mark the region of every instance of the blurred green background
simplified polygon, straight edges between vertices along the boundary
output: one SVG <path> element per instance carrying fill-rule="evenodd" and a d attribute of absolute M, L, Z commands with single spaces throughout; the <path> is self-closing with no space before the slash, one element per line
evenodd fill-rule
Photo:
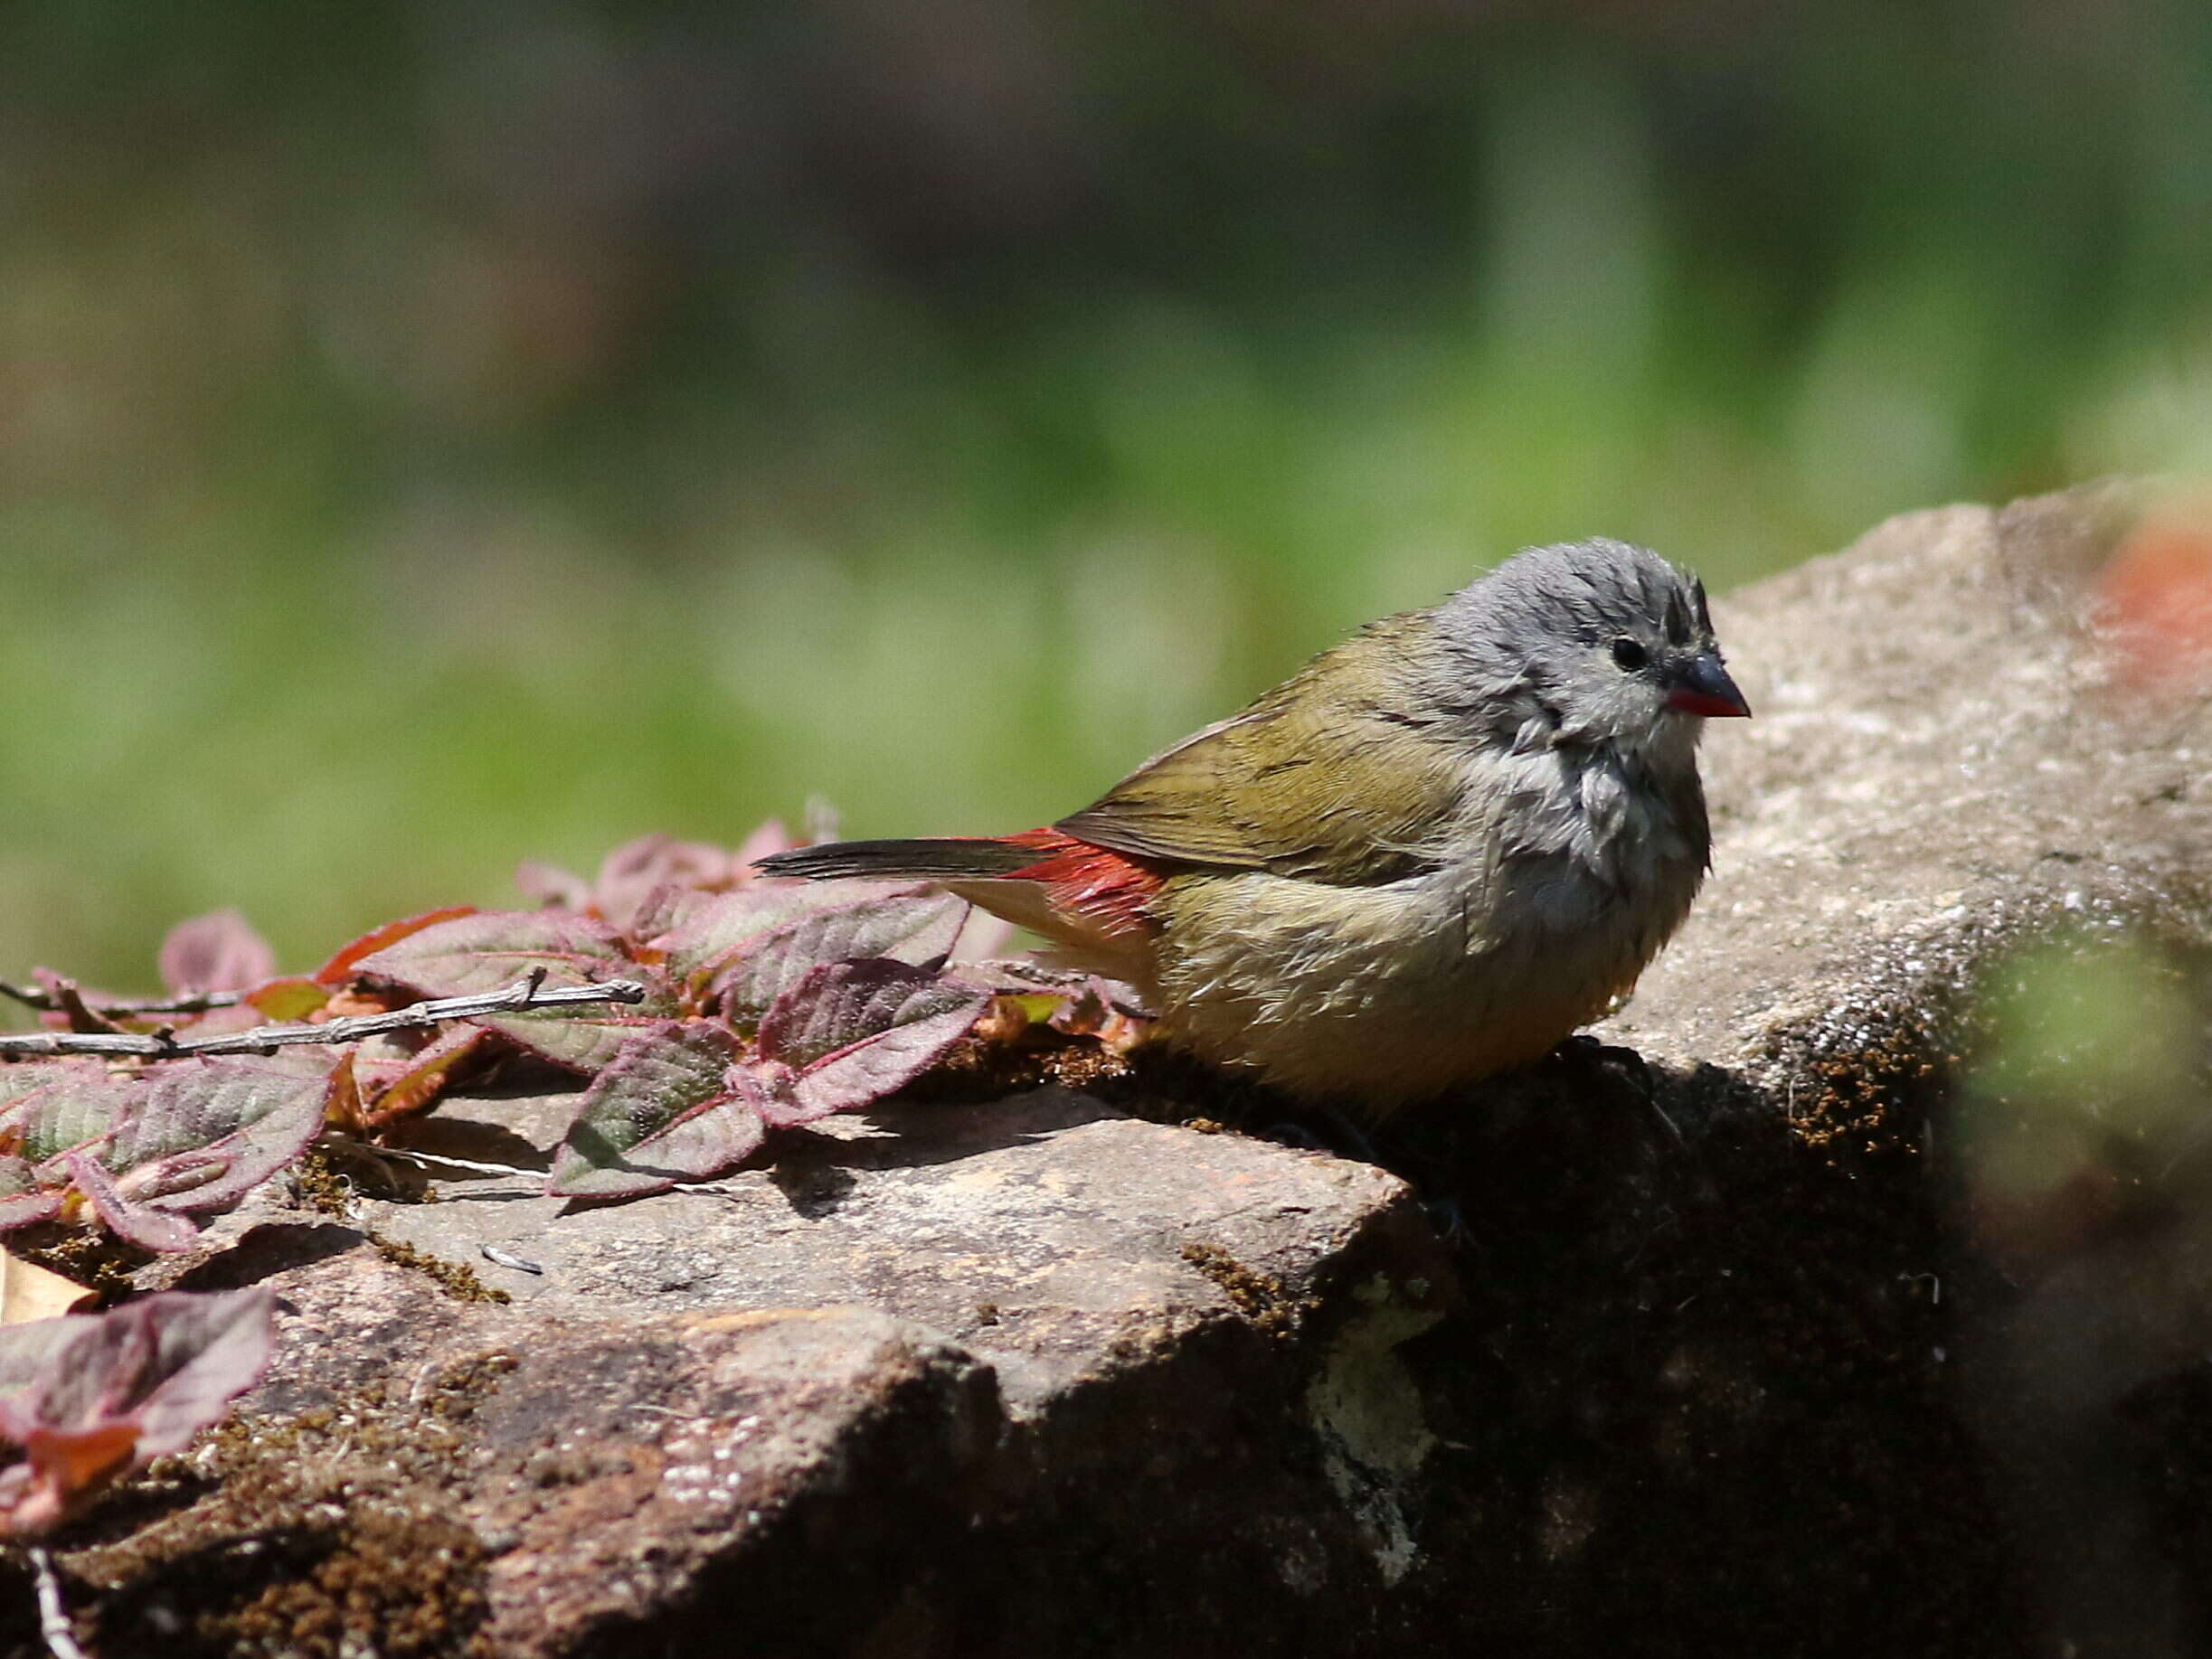
<path fill-rule="evenodd" d="M 1432 599 L 1523 542 L 1602 533 L 1650 541 L 1731 585 L 1835 545 L 1895 509 L 2054 486 L 2104 469 L 2212 466 L 2212 9 L 2183 0 L 2039 0 L 2027 5 L 1475 5 L 1454 0 L 834 0 L 802 5 L 18 0 L 0 20 L 0 971 L 43 961 L 110 985 L 142 984 L 169 920 L 237 903 L 301 966 L 362 926 L 441 900 L 503 900 L 520 856 L 577 863 L 649 828 L 724 841 L 822 794 L 864 834 L 1016 827 L 1068 811 L 1155 747 L 1235 704 L 1361 619 Z"/>

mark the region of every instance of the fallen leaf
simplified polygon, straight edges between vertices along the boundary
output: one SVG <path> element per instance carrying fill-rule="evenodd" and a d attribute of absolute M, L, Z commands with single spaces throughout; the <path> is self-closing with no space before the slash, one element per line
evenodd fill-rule
<path fill-rule="evenodd" d="M 96 1315 L 75 1315 L 0 1327 L 0 1435 L 24 1447 L 26 1460 L 0 1473 L 0 1534 L 43 1534 L 71 1516 L 113 1481 L 185 1446 L 200 1428 L 221 1419 L 232 1400 L 257 1382 L 273 1350 L 275 1295 L 264 1287 L 218 1294 L 159 1293 Z"/>
<path fill-rule="evenodd" d="M 886 959 L 930 971 L 942 964 L 970 913 L 968 902 L 947 893 L 873 899 L 811 912 L 742 945 L 712 979 L 726 1011 L 735 1019 L 761 1018 L 778 1000 L 818 967 L 865 959 Z"/>
<path fill-rule="evenodd" d="M 869 1104 L 894 1093 L 932 1064 L 972 1028 L 992 1000 L 992 994 L 887 957 L 818 966 L 779 999 L 761 1022 L 758 1050 L 770 1095 L 760 1109 L 770 1126 L 789 1126 Z"/>
<path fill-rule="evenodd" d="M 736 1164 L 761 1144 L 765 1128 L 747 1090 L 729 1075 L 740 1051 L 734 1035 L 718 1023 L 695 1020 L 664 1022 L 632 1036 L 585 1091 L 548 1177 L 547 1192 L 570 1198 L 634 1196 L 664 1190 L 679 1181 L 707 1178 Z"/>
<path fill-rule="evenodd" d="M 96 1291 L 0 1249 L 0 1325 L 9 1325 L 53 1317 L 78 1311 L 97 1298 Z"/>

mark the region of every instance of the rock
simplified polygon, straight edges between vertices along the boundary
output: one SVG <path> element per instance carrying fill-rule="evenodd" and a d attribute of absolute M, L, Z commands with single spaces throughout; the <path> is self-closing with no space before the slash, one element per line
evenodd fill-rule
<path fill-rule="evenodd" d="M 2099 577 L 2160 502 L 2152 491 L 2113 484 L 2011 504 L 1919 513 L 1715 608 L 1758 719 L 1708 741 L 1716 872 L 1697 910 L 1601 1039 L 1634 1049 L 1653 1071 L 1652 1103 L 1683 1135 L 1678 1156 L 1550 1173 L 1574 1221 L 1515 1233 L 1526 1279 L 1495 1292 L 1507 1317 L 1541 1290 L 1576 1310 L 1508 1362 L 1574 1401 L 1563 1466 L 1529 1483 L 1591 1569 L 1546 1579 L 1540 1592 L 1564 1600 L 1596 1585 L 1597 1610 L 1557 1627 L 1621 1651 L 2189 1654 L 2212 1642 L 2211 1550 L 2193 1513 L 2212 1490 L 2212 1298 L 2204 1034 L 2212 865 L 2212 686 L 2147 692 L 2115 660 Z M 2178 1031 L 2132 1024 L 2098 994 L 2166 982 L 2182 1006 Z M 2115 1088 L 2104 1050 L 2164 1042 L 2148 1087 Z M 2042 979 L 2025 1032 L 1997 1030 L 2014 976 Z M 1533 1172 L 1582 1154 L 1551 1137 L 1517 1164 L 1523 1205 Z"/>
<path fill-rule="evenodd" d="M 67 1569 L 106 1591 L 95 1638 L 115 1652 L 170 1641 L 154 1609 L 237 1645 L 273 1628 L 305 1652 L 358 1616 L 364 1638 L 409 1603 L 299 1595 L 271 1612 L 267 1585 L 207 1571 L 247 1538 L 285 1536 L 284 1571 L 319 1585 L 429 1583 L 455 1650 L 506 1653 L 1049 1651 L 1082 1632 L 1159 1633 L 1228 1647 L 1248 1628 L 1290 1641 L 1318 1599 L 1342 1598 L 1347 1640 L 1366 1587 L 1403 1577 L 1418 1552 L 1404 1505 L 1434 1443 L 1397 1346 L 1446 1316 L 1452 1269 L 1402 1180 L 1359 1163 L 1139 1120 L 1084 1097 L 1050 1089 L 978 1108 L 910 1106 L 796 1136 L 774 1166 L 638 1203 L 576 1211 L 541 1195 L 534 1174 L 443 1182 L 437 1203 L 362 1202 L 348 1224 L 302 1221 L 269 1203 L 233 1218 L 194 1261 L 163 1267 L 184 1288 L 270 1282 L 288 1308 L 279 1361 L 213 1456 L 222 1483 L 155 1556 L 138 1537 L 68 1555 Z M 540 1170 L 566 1118 L 562 1099 L 525 1098 L 452 1102 L 421 1127 L 425 1147 L 523 1148 Z"/>
<path fill-rule="evenodd" d="M 1857 1022 L 1879 1007 L 1931 1008 L 1968 986 L 1999 944 L 2065 914 L 2126 919 L 2193 937 L 2207 913 L 2212 813 L 2212 715 L 2204 698 L 2142 702 L 2114 693 L 2112 665 L 2092 629 L 2093 579 L 2141 509 L 2141 490 L 2110 485 L 1992 509 L 1959 506 L 1892 520 L 1840 556 L 1818 561 L 1715 604 L 1716 622 L 1758 718 L 1710 734 L 1705 763 L 1716 832 L 1714 877 L 1689 922 L 1640 984 L 1633 1004 L 1602 1033 L 1662 1062 L 1724 1066 L 1770 1089 L 1822 1045 L 1864 1046 Z"/>
<path fill-rule="evenodd" d="M 1054 1089 L 977 1103 L 910 1103 L 782 1136 L 764 1167 L 632 1204 L 572 1211 L 536 1193 L 562 1104 L 530 1097 L 454 1101 L 416 1128 L 420 1150 L 518 1168 L 512 1177 L 435 1166 L 438 1202 L 364 1200 L 335 1216 L 274 1185 L 145 1283 L 273 1283 L 285 1297 L 280 1358 L 242 1413 L 194 1452 L 123 1490 L 59 1543 L 65 1588 L 104 1653 L 1065 1654 L 2183 1654 L 2212 1639 L 2212 1131 L 2201 1130 L 2202 962 L 2212 921 L 2212 724 L 2204 698 L 2146 692 L 2114 667 L 2095 585 L 2151 498 L 2103 485 L 1994 511 L 1960 507 L 1895 520 L 1850 550 L 1716 604 L 1721 633 L 1760 719 L 1710 734 L 1716 869 L 1699 910 L 1599 1037 L 1379 1136 L 1380 1167 L 1173 1121 L 1228 1116 L 1250 1090 L 1160 1098 L 1173 1068 L 1110 1098 Z"/>

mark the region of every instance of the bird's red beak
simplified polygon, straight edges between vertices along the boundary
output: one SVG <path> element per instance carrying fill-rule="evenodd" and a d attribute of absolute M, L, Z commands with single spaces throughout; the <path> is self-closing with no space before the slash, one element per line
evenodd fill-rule
<path fill-rule="evenodd" d="M 1749 718 L 1752 712 L 1744 696 L 1726 671 L 1717 653 L 1707 652 L 1687 663 L 1672 675 L 1667 700 L 1669 709 L 1706 718 Z"/>

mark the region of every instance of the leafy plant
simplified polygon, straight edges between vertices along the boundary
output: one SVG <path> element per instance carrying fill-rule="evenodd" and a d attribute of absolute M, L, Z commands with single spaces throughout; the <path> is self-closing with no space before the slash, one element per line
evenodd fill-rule
<path fill-rule="evenodd" d="M 327 1126 L 370 1137 L 499 1066 L 532 1060 L 581 1079 L 575 1113 L 547 1181 L 553 1193 L 587 1199 L 630 1197 L 721 1174 L 755 1151 L 769 1131 L 865 1107 L 900 1090 L 974 1030 L 997 998 L 999 1036 L 1048 1018 L 1073 1029 L 1097 991 L 963 973 L 950 959 L 971 914 L 966 902 L 928 887 L 855 881 L 815 884 L 756 879 L 752 861 L 789 843 L 772 824 L 734 851 L 651 836 L 613 851 L 591 881 L 542 865 L 525 865 L 519 883 L 546 902 L 531 910 L 437 910 L 383 925 L 339 949 L 312 976 L 279 976 L 269 948 L 235 911 L 198 918 L 171 931 L 159 957 L 168 997 L 135 1002 L 103 996 L 42 969 L 35 989 L 5 988 L 39 1011 L 45 1034 L 1 1040 L 0 1084 L 0 1232 L 40 1221 L 95 1222 L 152 1251 L 187 1249 L 205 1217 L 298 1158 Z"/>

